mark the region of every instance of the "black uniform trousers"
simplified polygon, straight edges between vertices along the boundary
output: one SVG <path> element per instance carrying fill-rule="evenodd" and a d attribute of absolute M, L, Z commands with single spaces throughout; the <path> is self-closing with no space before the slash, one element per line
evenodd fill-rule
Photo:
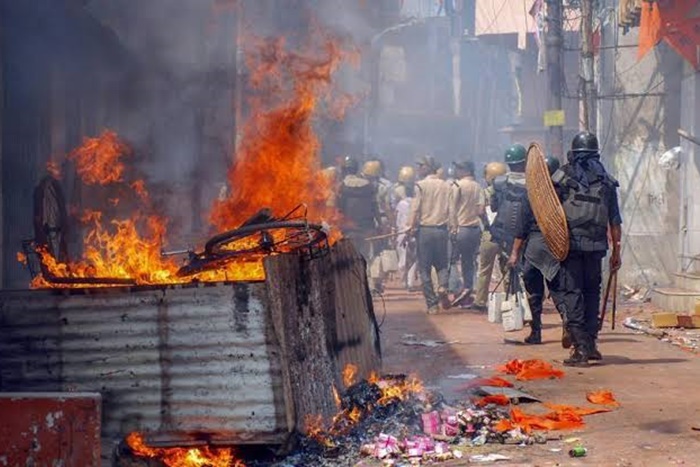
<path fill-rule="evenodd" d="M 599 325 L 599 312 L 602 276 L 602 262 L 605 252 L 570 251 L 568 256 L 561 264 L 561 268 L 551 284 L 551 294 L 559 311 L 565 320 L 565 324 L 571 335 L 575 345 L 585 347 L 584 350 L 592 350 L 587 346 L 592 346 L 597 338 Z"/>
<path fill-rule="evenodd" d="M 544 277 L 540 270 L 526 260 L 522 263 L 522 272 L 523 282 L 528 295 L 528 302 L 532 316 L 531 327 L 532 331 L 541 331 L 542 327 L 542 317 L 543 303 L 545 296 L 545 282 Z"/>

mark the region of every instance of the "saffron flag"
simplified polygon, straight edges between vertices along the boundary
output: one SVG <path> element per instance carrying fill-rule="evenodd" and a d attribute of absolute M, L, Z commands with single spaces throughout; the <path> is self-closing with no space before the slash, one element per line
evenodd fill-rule
<path fill-rule="evenodd" d="M 700 46 L 700 12 L 696 11 L 697 1 L 693 0 L 665 0 L 658 2 L 643 2 L 642 13 L 640 20 L 640 32 L 638 52 L 638 59 L 640 59 L 662 40 L 666 42 L 678 53 L 687 60 L 697 69 L 700 64 L 698 57 L 698 46 Z"/>

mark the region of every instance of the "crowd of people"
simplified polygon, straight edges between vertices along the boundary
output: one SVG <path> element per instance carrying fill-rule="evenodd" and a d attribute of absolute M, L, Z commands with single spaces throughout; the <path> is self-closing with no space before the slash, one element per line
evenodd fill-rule
<path fill-rule="evenodd" d="M 610 272 L 620 268 L 621 219 L 617 195 L 618 182 L 608 174 L 601 164 L 597 136 L 583 131 L 574 138 L 565 164 L 552 157 L 545 158 L 549 174 L 566 216 L 569 239 L 569 254 L 562 262 L 549 251 L 547 239 L 538 225 L 528 195 L 526 178 L 527 150 L 522 144 L 514 144 L 505 151 L 503 162 L 491 162 L 483 168 L 483 183 L 477 182 L 475 163 L 469 159 L 454 161 L 445 171 L 432 156 L 424 155 L 417 158 L 414 166 L 401 167 L 395 184 L 387 180 L 382 160 L 373 157 L 362 164 L 355 158 L 346 157 L 338 174 L 336 168 L 326 169 L 336 188 L 331 201 L 344 216 L 344 235 L 351 239 L 368 263 L 368 276 L 374 293 L 382 293 L 389 274 L 396 274 L 402 286 L 412 291 L 422 290 L 428 315 L 454 307 L 486 312 L 494 268 L 497 264 L 505 291 L 515 293 L 522 282 L 531 313 L 530 333 L 523 342 L 531 345 L 542 344 L 542 305 L 548 291 L 562 319 L 562 345 L 573 350 L 564 363 L 571 366 L 587 366 L 589 361 L 602 359 L 597 343 L 603 259 L 609 251 Z"/>

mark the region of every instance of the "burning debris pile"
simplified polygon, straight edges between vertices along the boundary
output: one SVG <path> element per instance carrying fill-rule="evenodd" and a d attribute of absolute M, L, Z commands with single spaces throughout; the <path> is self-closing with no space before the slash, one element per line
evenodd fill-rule
<path fill-rule="evenodd" d="M 584 426 L 583 416 L 608 412 L 619 405 L 610 391 L 603 390 L 587 393 L 586 398 L 594 407 L 581 407 L 543 403 L 548 412 L 542 415 L 532 414 L 512 405 L 510 399 L 504 394 L 476 398 L 477 389 L 482 382 L 492 388 L 512 388 L 512 383 L 500 377 L 474 379 L 466 388 L 472 395 L 471 399 L 449 404 L 440 394 L 426 390 L 416 376 L 371 374 L 368 378 L 356 381 L 357 367 L 349 364 L 344 371 L 344 391 L 335 391 L 338 413 L 327 421 L 320 416 L 308 417 L 306 431 L 295 452 L 283 458 L 248 456 L 243 450 L 236 461 L 231 450 L 189 450 L 193 459 L 208 459 L 206 463 L 178 463 L 170 459 L 184 459 L 188 449 L 167 450 L 148 448 L 140 436 L 133 434 L 126 441 L 135 455 L 147 458 L 158 458 L 167 467 L 193 466 L 278 467 L 305 466 L 354 466 L 366 459 L 387 466 L 435 464 L 465 457 L 477 459 L 484 452 L 482 447 L 488 444 L 503 445 L 521 445 L 544 444 L 554 439 L 548 435 L 549 431 L 577 429 Z M 542 362 L 528 361 L 525 366 L 543 367 Z M 514 361 L 500 369 L 521 367 Z"/>

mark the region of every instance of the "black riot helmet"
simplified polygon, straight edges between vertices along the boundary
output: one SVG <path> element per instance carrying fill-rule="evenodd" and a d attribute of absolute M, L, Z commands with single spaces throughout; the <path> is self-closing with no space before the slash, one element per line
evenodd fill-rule
<path fill-rule="evenodd" d="M 359 163 L 357 159 L 351 156 L 346 156 L 343 161 L 342 170 L 343 175 L 357 174 L 359 170 Z"/>
<path fill-rule="evenodd" d="M 578 152 L 599 152 L 599 145 L 598 140 L 595 134 L 586 131 L 578 133 L 573 139 L 571 147 L 571 151 L 575 153 Z"/>
<path fill-rule="evenodd" d="M 548 156 L 545 160 L 550 176 L 554 174 L 559 168 L 560 166 L 560 160 L 552 156 Z"/>

